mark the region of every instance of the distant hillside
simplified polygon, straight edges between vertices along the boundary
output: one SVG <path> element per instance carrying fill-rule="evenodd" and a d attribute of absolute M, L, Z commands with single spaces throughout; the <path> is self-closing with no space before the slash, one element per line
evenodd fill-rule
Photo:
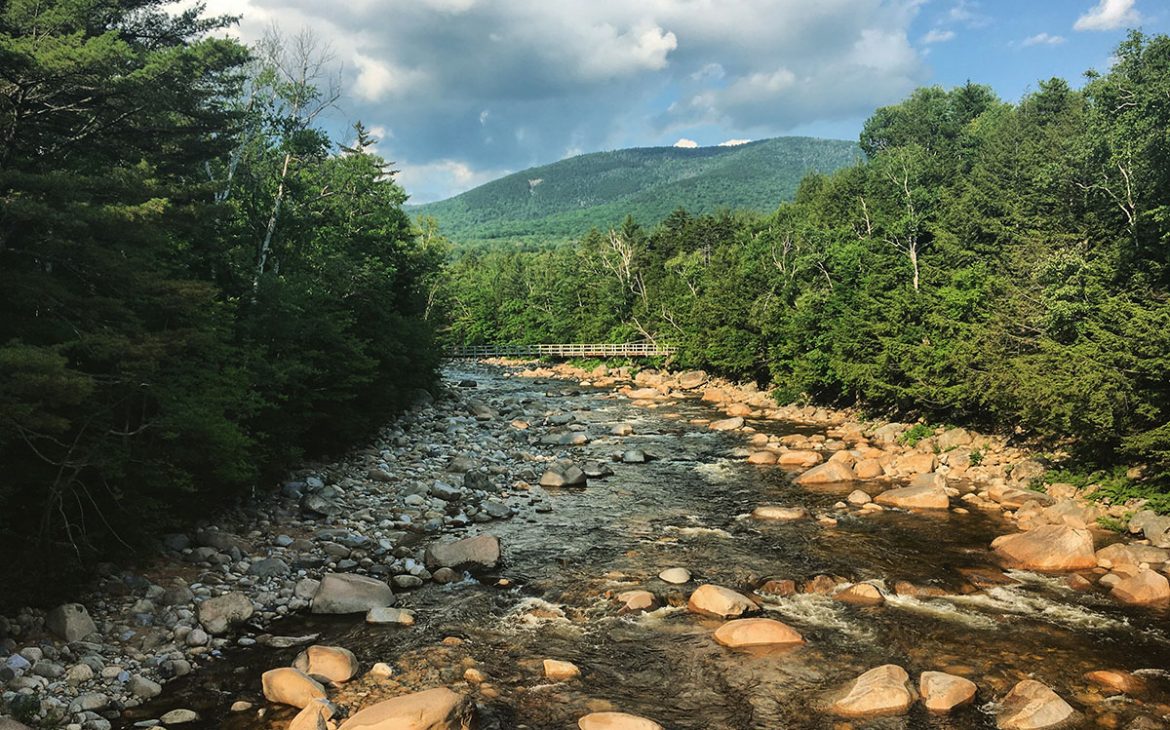
<path fill-rule="evenodd" d="M 802 177 L 810 171 L 830 172 L 858 161 L 862 154 L 853 142 L 800 137 L 782 137 L 726 147 L 679 148 L 675 147 L 638 148 L 588 154 L 529 169 L 498 179 L 446 200 L 408 208 L 412 214 L 436 217 L 444 234 L 460 246 L 510 242 L 548 243 L 580 236 L 594 226 L 602 228 L 620 223 L 629 214 L 643 224 L 654 224 L 680 207 L 697 214 L 728 208 L 770 212 L 782 201 L 792 198 Z"/>

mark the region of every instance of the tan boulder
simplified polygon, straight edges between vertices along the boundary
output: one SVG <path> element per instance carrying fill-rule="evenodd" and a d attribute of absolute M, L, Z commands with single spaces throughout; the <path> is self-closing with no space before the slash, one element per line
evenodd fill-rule
<path fill-rule="evenodd" d="M 1097 670 L 1086 673 L 1084 676 L 1087 681 L 1109 690 L 1133 696 L 1142 694 L 1149 688 L 1144 679 L 1129 672 L 1122 670 Z"/>
<path fill-rule="evenodd" d="M 691 578 L 691 574 L 687 569 L 680 567 L 673 567 L 665 569 L 658 574 L 659 579 L 667 583 L 677 585 L 681 585 L 690 582 Z"/>
<path fill-rule="evenodd" d="M 937 460 L 933 453 L 926 453 L 917 452 L 907 454 L 897 459 L 895 465 L 898 472 L 907 476 L 933 472 L 937 465 Z"/>
<path fill-rule="evenodd" d="M 885 599 L 881 592 L 873 585 L 868 583 L 858 583 L 847 587 L 833 595 L 834 599 L 848 604 L 860 606 L 876 606 L 884 603 Z"/>
<path fill-rule="evenodd" d="M 328 730 L 328 721 L 334 717 L 337 709 L 327 700 L 318 699 L 311 702 L 302 709 L 293 719 L 288 726 L 287 730 Z"/>
<path fill-rule="evenodd" d="M 426 691 L 405 695 L 381 702 L 358 712 L 342 723 L 338 730 L 470 730 L 475 724 L 475 708 L 470 699 L 445 688 L 436 688 Z"/>
<path fill-rule="evenodd" d="M 709 429 L 717 431 L 730 431 L 742 428 L 744 424 L 744 419 L 739 416 L 715 421 L 709 424 Z"/>
<path fill-rule="evenodd" d="M 265 698 L 271 702 L 288 705 L 298 708 L 305 708 L 314 700 L 326 698 L 326 692 L 323 686 L 300 670 L 286 667 L 270 670 L 262 674 L 262 687 Z"/>
<path fill-rule="evenodd" d="M 775 505 L 761 505 L 754 509 L 751 517 L 761 520 L 784 521 L 794 521 L 808 518 L 809 514 L 806 508 L 800 506 L 790 507 Z"/>
<path fill-rule="evenodd" d="M 873 501 L 871 496 L 867 493 L 861 490 L 855 490 L 850 493 L 846 499 L 847 503 L 857 506 L 865 505 Z"/>
<path fill-rule="evenodd" d="M 696 389 L 704 385 L 708 380 L 708 374 L 700 370 L 686 371 L 678 374 L 676 381 L 679 388 L 690 390 Z"/>
<path fill-rule="evenodd" d="M 881 462 L 878 458 L 866 458 L 859 461 L 854 465 L 853 470 L 858 479 L 874 479 L 884 475 L 884 469 Z"/>
<path fill-rule="evenodd" d="M 1165 576 L 1152 570 L 1143 570 L 1133 575 L 1123 579 L 1114 586 L 1111 591 L 1112 597 L 1123 603 L 1134 605 L 1164 605 L 1170 602 L 1170 583 Z"/>
<path fill-rule="evenodd" d="M 1065 724 L 1074 719 L 1076 715 L 1075 710 L 1050 688 L 1038 681 L 1027 679 L 1016 684 L 1006 697 L 1001 701 L 996 721 L 999 730 L 1039 730 Z"/>
<path fill-rule="evenodd" d="M 956 708 L 973 702 L 977 691 L 976 685 L 967 679 L 942 672 L 932 671 L 926 671 L 921 674 L 919 681 L 919 691 L 926 709 L 935 713 L 948 713 Z"/>
<path fill-rule="evenodd" d="M 777 463 L 782 466 L 789 466 L 805 468 L 809 468 L 821 463 L 823 459 L 821 454 L 815 451 L 801 450 L 792 450 L 782 453 L 779 457 Z"/>
<path fill-rule="evenodd" d="M 751 415 L 753 411 L 752 407 L 750 405 L 743 403 L 734 403 L 725 407 L 725 411 L 729 416 L 736 417 L 746 417 Z"/>
<path fill-rule="evenodd" d="M 657 601 L 655 595 L 649 591 L 641 590 L 634 590 L 621 593 L 617 595 L 617 599 L 624 604 L 622 611 L 627 613 L 651 610 L 656 606 Z"/>
<path fill-rule="evenodd" d="M 574 664 L 570 662 L 550 659 L 544 659 L 543 664 L 544 676 L 548 679 L 555 682 L 568 681 L 580 677 L 581 673 L 580 669 Z"/>
<path fill-rule="evenodd" d="M 947 509 L 949 505 L 949 499 L 944 489 L 936 486 L 911 486 L 888 490 L 878 495 L 875 499 L 877 503 L 888 506 L 905 509 Z"/>
<path fill-rule="evenodd" d="M 778 461 L 778 454 L 770 450 L 764 450 L 760 451 L 755 451 L 750 454 L 747 459 L 748 463 L 760 465 L 775 465 Z"/>
<path fill-rule="evenodd" d="M 804 472 L 794 480 L 796 484 L 801 485 L 827 484 L 849 482 L 856 478 L 850 466 L 839 461 L 829 461 Z"/>
<path fill-rule="evenodd" d="M 653 400 L 661 397 L 661 393 L 656 388 L 646 387 L 648 388 L 632 389 L 627 391 L 626 396 L 633 400 Z"/>
<path fill-rule="evenodd" d="M 1025 569 L 1056 572 L 1090 569 L 1096 567 L 1097 559 L 1094 553 L 1092 535 L 1086 530 L 1081 530 L 1063 525 L 1044 525 L 1025 532 L 1002 536 L 992 542 L 991 546 L 1006 566 Z"/>
<path fill-rule="evenodd" d="M 909 683 L 909 676 L 905 670 L 897 665 L 887 664 L 872 669 L 859 676 L 838 693 L 838 697 L 832 703 L 830 708 L 833 713 L 843 717 L 862 718 L 905 714 L 914 701 L 914 695 Z"/>
<path fill-rule="evenodd" d="M 596 712 L 581 717 L 578 721 L 578 730 L 664 730 L 661 725 L 649 719 L 621 712 Z"/>
<path fill-rule="evenodd" d="M 294 661 L 293 667 L 310 676 L 321 677 L 331 682 L 340 683 L 348 681 L 358 674 L 359 664 L 354 654 L 347 649 L 339 647 L 313 645 L 300 653 Z"/>
<path fill-rule="evenodd" d="M 737 592 L 727 588 L 715 585 L 708 584 L 700 587 L 692 593 L 688 602 L 688 608 L 691 612 L 719 618 L 729 618 L 736 617 L 758 610 L 758 606 L 749 598 Z"/>
<path fill-rule="evenodd" d="M 778 621 L 765 618 L 751 618 L 728 621 L 713 633 L 715 641 L 724 646 L 735 648 L 758 646 L 803 643 L 803 637 L 794 629 Z"/>

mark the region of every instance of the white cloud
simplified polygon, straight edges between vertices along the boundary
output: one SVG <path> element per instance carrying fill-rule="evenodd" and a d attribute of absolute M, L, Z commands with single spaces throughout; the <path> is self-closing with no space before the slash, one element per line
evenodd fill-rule
<path fill-rule="evenodd" d="M 738 146 L 749 143 L 753 140 L 749 139 L 729 139 L 717 145 L 723 147 L 729 147 Z"/>
<path fill-rule="evenodd" d="M 450 159 L 443 159 L 423 164 L 398 163 L 400 171 L 396 177 L 397 182 L 404 187 L 411 197 L 410 203 L 421 203 L 430 202 L 448 197 L 452 190 L 462 191 L 472 188 L 510 173 L 508 169 L 476 169 L 465 161 Z"/>
<path fill-rule="evenodd" d="M 695 148 L 699 147 L 698 143 L 693 140 L 685 138 L 680 138 L 675 142 L 673 146 L 677 148 Z"/>
<path fill-rule="evenodd" d="M 425 73 L 412 69 L 403 69 L 381 60 L 355 52 L 352 57 L 358 71 L 357 76 L 353 83 L 353 91 L 362 99 L 374 102 L 380 101 L 389 95 L 401 95 L 412 87 L 425 81 Z"/>
<path fill-rule="evenodd" d="M 1052 46 L 1064 43 L 1066 40 L 1063 36 L 1057 35 L 1053 35 L 1043 32 L 1024 39 L 1020 44 L 1023 47 L 1028 47 L 1040 45 L 1045 45 Z"/>
<path fill-rule="evenodd" d="M 1135 0 L 1100 0 L 1097 4 L 1079 17 L 1074 24 L 1074 30 L 1081 31 L 1099 31 L 1112 30 L 1135 25 L 1140 22 L 1140 16 L 1134 8 Z"/>
<path fill-rule="evenodd" d="M 952 30 L 945 30 L 936 28 L 931 30 L 922 37 L 921 42 L 925 44 L 934 44 L 949 41 L 956 37 L 956 33 Z"/>

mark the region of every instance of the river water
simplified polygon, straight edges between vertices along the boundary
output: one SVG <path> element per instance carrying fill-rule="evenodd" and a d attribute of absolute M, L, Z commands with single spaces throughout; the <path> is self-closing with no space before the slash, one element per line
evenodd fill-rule
<path fill-rule="evenodd" d="M 444 684 L 477 697 L 483 728 L 569 729 L 586 712 L 610 708 L 651 717 L 669 729 L 848 728 L 824 710 L 824 694 L 871 667 L 890 662 L 904 666 L 915 680 L 922 670 L 942 670 L 968 677 L 980 687 L 977 703 L 949 717 L 931 717 L 917 703 L 908 716 L 869 723 L 881 727 L 994 728 L 994 701 L 1024 677 L 1042 680 L 1083 713 L 1085 726 L 1126 727 L 1137 717 L 1170 713 L 1170 626 L 1165 613 L 1119 606 L 1102 594 L 1073 592 L 1060 578 L 999 570 L 987 546 L 995 536 L 1013 531 L 1013 525 L 996 514 L 913 514 L 891 511 L 866 516 L 832 508 L 851 488 L 811 491 L 794 486 L 778 468 L 752 466 L 735 453 L 744 436 L 713 432 L 688 420 L 721 416 L 698 400 L 673 401 L 656 409 L 642 409 L 603 390 L 475 371 L 447 373 L 452 379 L 475 378 L 483 395 L 529 399 L 532 414 L 571 412 L 596 435 L 591 444 L 572 449 L 577 460 L 604 459 L 617 449 L 639 448 L 659 458 L 647 464 L 613 464 L 615 475 L 580 490 L 550 490 L 554 510 L 491 525 L 504 547 L 505 564 L 490 575 L 401 594 L 400 605 L 418 612 L 416 627 L 367 627 L 360 617 L 292 617 L 269 630 L 286 635 L 321 633 L 317 642 L 349 647 L 365 665 L 385 661 L 397 669 L 392 681 L 358 680 L 343 689 L 337 700 L 355 707 L 400 693 Z M 719 623 L 686 613 L 684 600 L 696 586 L 711 581 L 749 594 L 769 577 L 803 582 L 821 574 L 885 583 L 888 600 L 880 607 L 854 607 L 821 595 L 763 596 L 766 614 L 800 630 L 807 642 L 796 650 L 743 652 L 718 646 L 710 636 Z M 280 709 L 227 713 L 233 700 L 258 698 L 260 672 L 290 662 L 296 651 L 252 648 L 229 651 L 225 659 L 171 684 L 162 698 L 133 717 L 151 717 L 178 705 L 200 709 L 205 721 L 184 727 L 281 728 L 293 713 Z M 1150 687 L 1139 699 L 1104 695 L 1081 677 L 1085 672 L 1106 668 L 1137 671 Z M 798 505 L 839 518 L 836 528 L 813 522 L 763 523 L 743 517 L 760 503 Z M 620 615 L 613 593 L 647 587 L 666 605 L 646 615 Z M 580 680 L 550 686 L 540 673 L 544 657 L 572 661 L 584 671 Z M 947 596 L 928 599 L 899 597 L 891 590 L 897 580 L 943 589 Z M 686 586 L 670 586 L 656 579 L 660 570 L 678 565 L 690 570 L 695 580 Z M 772 433 L 816 432 L 805 425 L 748 421 L 755 429 Z M 619 438 L 604 436 L 617 423 L 632 423 L 635 435 Z M 469 665 L 486 675 L 484 685 L 463 680 Z"/>

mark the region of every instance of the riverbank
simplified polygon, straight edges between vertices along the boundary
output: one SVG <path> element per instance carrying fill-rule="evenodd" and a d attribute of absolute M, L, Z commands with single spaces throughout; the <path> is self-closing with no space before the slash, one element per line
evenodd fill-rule
<path fill-rule="evenodd" d="M 171 544 L 158 566 L 133 576 L 111 569 L 85 602 L 98 630 L 69 643 L 45 631 L 36 612 L 25 612 L 0 651 L 0 665 L 30 663 L 5 682 L 4 702 L 34 696 L 45 727 L 285 728 L 303 706 L 316 727 L 317 690 L 291 671 L 293 663 L 317 676 L 333 727 L 365 707 L 440 687 L 451 691 L 429 704 L 459 721 L 473 711 L 484 728 L 565 728 L 592 712 L 630 711 L 672 728 L 821 727 L 837 714 L 832 694 L 879 665 L 896 664 L 881 680 L 893 694 L 937 671 L 972 682 L 980 700 L 951 717 L 956 728 L 983 728 L 1003 715 L 992 706 L 1033 676 L 1082 717 L 1118 726 L 1168 715 L 1168 690 L 1153 670 L 1170 662 L 1159 609 L 1124 606 L 1109 598 L 1100 576 L 1120 573 L 1097 566 L 1066 574 L 1005 570 L 988 544 L 1013 526 L 991 487 L 1010 484 L 1029 454 L 987 443 L 987 460 L 957 479 L 959 449 L 920 449 L 876 436 L 882 424 L 860 424 L 859 436 L 843 412 L 776 410 L 762 395 L 692 374 L 639 373 L 637 383 L 600 373 L 467 367 L 451 374 L 451 393 L 386 428 L 375 443 L 336 463 L 301 472 L 268 501 Z M 688 607 L 705 584 L 736 593 L 747 617 L 763 609 L 803 638 L 798 648 L 742 654 L 707 605 Z M 941 471 L 948 509 L 883 507 L 880 496 L 922 475 L 902 474 L 907 464 L 932 459 L 930 494 Z M 333 602 L 317 581 L 328 574 L 365 575 L 382 586 L 338 616 L 310 612 Z M 828 463 L 856 474 L 872 458 L 883 476 L 852 482 L 792 483 Z M 341 676 L 297 659 L 310 644 L 350 651 Z M 277 669 L 309 695 L 282 693 L 260 676 Z M 1122 691 L 1084 678 L 1102 670 Z M 1077 591 L 1065 580 L 1083 575 L 1092 589 Z M 453 539 L 478 539 L 451 558 Z M 930 727 L 914 709 L 911 727 Z M 974 509 L 969 494 L 996 508 Z"/>

